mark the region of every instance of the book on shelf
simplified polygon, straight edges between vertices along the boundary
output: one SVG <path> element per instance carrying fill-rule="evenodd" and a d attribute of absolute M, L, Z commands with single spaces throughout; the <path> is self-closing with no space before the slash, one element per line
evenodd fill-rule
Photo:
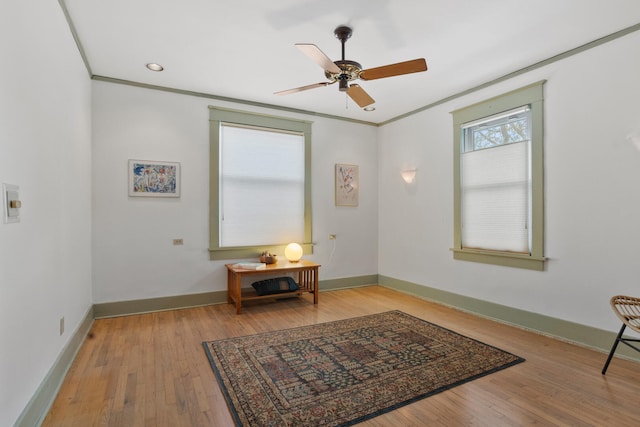
<path fill-rule="evenodd" d="M 233 268 L 243 269 L 254 270 L 261 270 L 266 268 L 266 264 L 265 263 L 255 262 L 245 262 L 243 263 L 237 263 L 233 265 Z"/>

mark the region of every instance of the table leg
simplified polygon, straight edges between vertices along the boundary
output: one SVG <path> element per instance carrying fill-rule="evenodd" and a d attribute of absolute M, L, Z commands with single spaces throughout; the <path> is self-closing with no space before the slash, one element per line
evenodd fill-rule
<path fill-rule="evenodd" d="M 230 305 L 232 303 L 232 299 L 233 285 L 235 278 L 235 273 L 231 271 L 228 271 L 227 276 L 227 301 Z"/>
<path fill-rule="evenodd" d="M 318 304 L 319 296 L 318 277 L 318 268 L 314 268 L 313 270 L 314 292 L 314 304 Z"/>
<path fill-rule="evenodd" d="M 236 277 L 234 285 L 234 291 L 236 310 L 236 314 L 240 314 L 241 310 L 241 302 L 242 298 L 241 285 L 241 275 L 237 274 L 236 273 Z"/>

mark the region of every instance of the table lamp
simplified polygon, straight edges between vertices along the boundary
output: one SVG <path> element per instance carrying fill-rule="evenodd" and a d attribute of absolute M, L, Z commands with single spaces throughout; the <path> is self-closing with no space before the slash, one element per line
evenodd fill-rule
<path fill-rule="evenodd" d="M 287 259 L 291 262 L 298 262 L 301 258 L 303 254 L 303 250 L 301 246 L 297 243 L 291 243 L 286 246 L 286 247 L 284 251 L 284 254 Z"/>

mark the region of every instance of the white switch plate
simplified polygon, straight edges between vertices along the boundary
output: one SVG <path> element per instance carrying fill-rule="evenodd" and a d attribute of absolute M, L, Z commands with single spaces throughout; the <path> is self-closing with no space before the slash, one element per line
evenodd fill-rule
<path fill-rule="evenodd" d="M 16 209 L 10 207 L 10 202 L 13 200 L 20 200 L 19 193 L 19 187 L 15 185 L 7 184 L 3 183 L 2 186 L 3 210 L 3 223 L 16 223 L 20 221 L 20 208 L 14 208 Z"/>

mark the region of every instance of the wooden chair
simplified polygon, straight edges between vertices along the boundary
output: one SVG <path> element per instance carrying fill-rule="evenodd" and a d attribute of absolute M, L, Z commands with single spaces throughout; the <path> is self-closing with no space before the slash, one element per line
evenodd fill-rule
<path fill-rule="evenodd" d="M 603 376 L 604 375 L 615 352 L 619 342 L 621 342 L 639 352 L 640 352 L 640 348 L 636 347 L 632 342 L 640 342 L 640 339 L 628 338 L 622 337 L 626 327 L 628 327 L 635 332 L 640 333 L 640 298 L 619 295 L 612 298 L 610 303 L 615 313 L 621 320 L 623 324 L 612 347 L 602 371 Z"/>

